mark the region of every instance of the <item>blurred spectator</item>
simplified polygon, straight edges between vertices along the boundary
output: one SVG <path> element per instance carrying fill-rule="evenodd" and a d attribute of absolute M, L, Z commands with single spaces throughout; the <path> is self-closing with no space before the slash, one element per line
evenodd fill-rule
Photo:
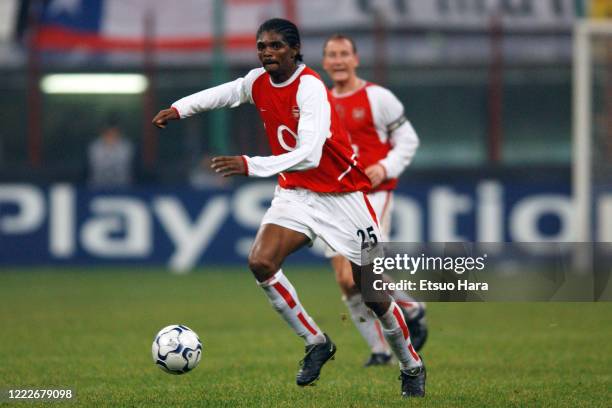
<path fill-rule="evenodd" d="M 102 129 L 99 136 L 90 144 L 88 149 L 89 177 L 88 181 L 90 186 L 97 187 L 118 187 L 127 186 L 131 184 L 133 180 L 133 164 L 134 150 L 131 142 L 124 138 L 119 127 L 116 122 L 110 121 L 108 125 Z"/>

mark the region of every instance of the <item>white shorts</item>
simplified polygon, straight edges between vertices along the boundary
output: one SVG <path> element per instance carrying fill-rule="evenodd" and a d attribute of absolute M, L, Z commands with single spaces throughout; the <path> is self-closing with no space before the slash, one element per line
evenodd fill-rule
<path fill-rule="evenodd" d="M 373 209 L 376 215 L 383 242 L 388 242 L 390 237 L 391 227 L 391 217 L 393 206 L 393 191 L 376 191 L 378 192 L 369 193 L 368 198 Z M 337 252 L 328 246 L 325 250 L 325 258 L 331 258 L 337 255 Z"/>
<path fill-rule="evenodd" d="M 271 205 L 263 217 L 262 224 L 275 224 L 304 234 L 314 241 L 318 237 L 337 252 L 358 265 L 362 265 L 361 248 L 363 242 L 380 242 L 381 238 L 380 231 L 374 217 L 373 208 L 368 206 L 366 196 L 363 192 L 341 193 L 317 193 L 302 189 L 283 189 L 277 185 Z"/>

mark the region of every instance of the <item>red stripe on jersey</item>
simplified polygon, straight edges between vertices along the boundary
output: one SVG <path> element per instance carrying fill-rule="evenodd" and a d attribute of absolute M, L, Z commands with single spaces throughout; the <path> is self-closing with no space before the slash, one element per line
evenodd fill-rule
<path fill-rule="evenodd" d="M 317 335 L 318 333 L 307 321 L 302 313 L 301 312 L 296 315 L 301 322 L 312 335 Z"/>
<path fill-rule="evenodd" d="M 395 315 L 396 320 L 401 328 L 405 339 L 408 339 L 410 335 L 408 328 L 400 311 L 398 307 L 396 306 L 393 311 L 394 317 Z"/>
<path fill-rule="evenodd" d="M 173 106 L 172 105 L 171 109 L 174 110 L 175 114 L 176 113 L 178 117 L 178 119 L 182 119 L 181 118 L 180 114 L 177 108 Z"/>
<path fill-rule="evenodd" d="M 409 351 L 414 359 L 417 361 L 421 360 L 420 359 L 419 355 L 417 354 L 412 345 L 411 343 L 408 347 Z"/>
<path fill-rule="evenodd" d="M 287 289 L 279 282 L 278 282 L 273 285 L 273 286 L 276 290 L 283 298 L 291 309 L 292 309 L 296 306 L 296 302 L 295 301 Z"/>
<path fill-rule="evenodd" d="M 372 207 L 366 194 L 364 193 L 362 193 L 368 210 L 372 218 L 378 227 L 378 220 L 375 212 Z"/>

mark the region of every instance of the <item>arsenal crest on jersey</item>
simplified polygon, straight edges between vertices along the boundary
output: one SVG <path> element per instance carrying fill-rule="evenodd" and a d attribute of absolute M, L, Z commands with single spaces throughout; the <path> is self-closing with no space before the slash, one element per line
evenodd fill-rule
<path fill-rule="evenodd" d="M 297 120 L 299 120 L 300 115 L 300 111 L 298 106 L 293 106 L 292 109 L 292 116 Z"/>
<path fill-rule="evenodd" d="M 354 108 L 352 111 L 352 116 L 354 120 L 362 120 L 365 116 L 365 109 L 363 108 Z"/>

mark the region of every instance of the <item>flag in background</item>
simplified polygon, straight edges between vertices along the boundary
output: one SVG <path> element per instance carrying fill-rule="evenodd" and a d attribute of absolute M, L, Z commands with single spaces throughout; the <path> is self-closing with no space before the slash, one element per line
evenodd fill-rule
<path fill-rule="evenodd" d="M 36 43 L 40 49 L 53 50 L 63 50 L 82 49 L 94 51 L 126 51 L 143 49 L 146 41 L 151 40 L 155 48 L 180 51 L 200 50 L 210 48 L 213 42 L 214 12 L 214 0 L 175 0 L 170 3 L 166 0 L 47 0 L 41 10 Z M 254 33 L 261 22 L 282 12 L 282 1 L 276 0 L 225 0 L 224 25 L 224 47 L 232 49 L 252 48 L 255 42 Z M 150 32 L 152 38 L 146 38 Z"/>
<path fill-rule="evenodd" d="M 116 50 L 139 50 L 143 48 L 148 33 L 152 33 L 152 45 L 158 49 L 184 51 L 209 49 L 212 45 L 214 29 L 219 22 L 215 20 L 214 7 L 217 2 L 223 6 L 223 44 L 226 49 L 248 49 L 254 47 L 254 34 L 259 25 L 268 18 L 283 17 L 291 19 L 304 31 L 364 29 L 373 23 L 373 16 L 383 16 L 386 28 L 458 29 L 479 30 L 486 35 L 490 27 L 491 16 L 499 16 L 505 30 L 533 30 L 570 29 L 576 16 L 575 1 L 591 1 L 587 0 L 568 0 L 517 2 L 505 0 L 489 0 L 485 2 L 414 0 L 408 2 L 388 1 L 322 0 L 81 0 L 44 0 L 39 17 L 40 28 L 36 43 L 40 48 L 64 50 L 79 49 L 107 51 Z M 145 23 L 149 16 L 149 26 Z"/>

